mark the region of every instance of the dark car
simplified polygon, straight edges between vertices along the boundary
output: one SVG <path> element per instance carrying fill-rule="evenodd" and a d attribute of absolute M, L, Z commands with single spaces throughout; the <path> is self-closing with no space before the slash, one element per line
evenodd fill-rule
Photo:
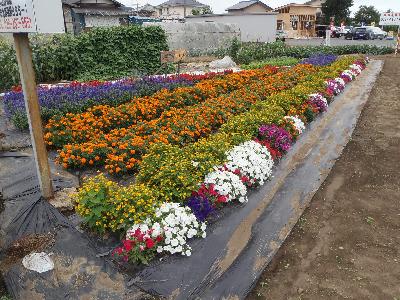
<path fill-rule="evenodd" d="M 345 34 L 345 39 L 351 39 L 355 40 L 362 39 L 366 40 L 370 38 L 370 34 L 365 27 L 354 27 L 352 31 Z"/>

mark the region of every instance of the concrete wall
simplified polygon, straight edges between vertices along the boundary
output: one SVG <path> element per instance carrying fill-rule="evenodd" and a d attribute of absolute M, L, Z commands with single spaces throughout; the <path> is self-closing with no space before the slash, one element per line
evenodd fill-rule
<path fill-rule="evenodd" d="M 240 31 L 238 27 L 232 24 L 208 23 L 203 22 L 199 23 L 194 22 L 188 23 L 167 22 L 163 23 L 157 23 L 157 26 L 161 26 L 165 30 L 168 39 L 168 43 L 170 50 L 181 49 L 187 49 L 190 53 L 205 52 L 222 48 L 230 47 L 232 41 L 235 37 L 240 38 Z M 145 23 L 144 26 L 154 26 L 154 23 Z"/>
<path fill-rule="evenodd" d="M 107 27 L 118 26 L 120 25 L 119 16 L 107 16 L 89 15 L 85 15 L 85 21 L 86 27 Z"/>
<path fill-rule="evenodd" d="M 262 42 L 271 42 L 275 41 L 276 34 L 277 14 L 275 13 L 258 13 L 256 14 L 249 14 L 233 15 L 229 14 L 213 15 L 208 15 L 188 17 L 186 20 L 187 23 L 200 22 L 216 22 L 226 24 L 235 24 L 239 27 L 241 34 L 241 40 L 244 42 L 253 42 L 257 41 Z"/>

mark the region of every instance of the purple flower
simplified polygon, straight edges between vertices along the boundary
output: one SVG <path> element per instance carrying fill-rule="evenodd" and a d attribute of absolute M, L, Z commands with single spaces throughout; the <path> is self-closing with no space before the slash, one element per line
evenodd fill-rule
<path fill-rule="evenodd" d="M 327 101 L 321 94 L 314 94 L 309 98 L 308 102 L 317 108 L 319 112 L 323 112 L 326 111 L 328 106 Z"/>
<path fill-rule="evenodd" d="M 304 64 L 309 64 L 317 66 L 323 66 L 328 65 L 334 62 L 337 58 L 337 56 L 332 54 L 331 54 L 318 53 L 314 54 L 308 58 L 302 60 L 301 63 Z"/>
<path fill-rule="evenodd" d="M 292 137 L 290 133 L 288 132 L 283 128 L 277 126 L 277 125 L 271 124 L 273 125 L 263 125 L 259 128 L 259 132 L 260 140 L 263 140 L 269 142 L 271 146 L 281 152 L 286 152 L 290 149 L 292 142 Z"/>
<path fill-rule="evenodd" d="M 206 196 L 198 195 L 193 195 L 193 196 L 189 198 L 186 204 L 191 209 L 193 213 L 200 222 L 204 222 L 210 214 L 214 211 L 214 207 L 212 205 L 210 201 Z"/>

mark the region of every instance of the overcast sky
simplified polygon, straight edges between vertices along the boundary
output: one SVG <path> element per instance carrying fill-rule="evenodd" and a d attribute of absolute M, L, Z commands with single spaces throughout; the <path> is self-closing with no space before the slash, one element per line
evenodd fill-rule
<path fill-rule="evenodd" d="M 372 5 L 376 7 L 379 11 L 385 11 L 389 8 L 396 12 L 400 12 L 400 0 L 354 0 L 354 5 L 352 8 L 353 13 L 361 5 Z M 239 2 L 241 0 L 198 0 L 202 3 L 210 5 L 215 13 L 224 13 L 226 8 Z M 167 0 L 119 0 L 123 3 L 128 6 L 136 6 L 136 4 L 143 5 L 149 3 L 153 5 L 157 5 L 162 3 Z M 303 3 L 308 0 L 264 0 L 263 2 L 270 6 L 274 8 L 284 5 L 288 3 Z"/>

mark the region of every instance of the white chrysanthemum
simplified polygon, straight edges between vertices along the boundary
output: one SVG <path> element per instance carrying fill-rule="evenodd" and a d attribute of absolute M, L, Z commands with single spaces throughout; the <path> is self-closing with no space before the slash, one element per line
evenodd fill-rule
<path fill-rule="evenodd" d="M 221 170 L 217 168 L 214 172 L 209 173 L 206 177 L 204 183 L 207 184 L 213 184 L 215 190 L 221 195 L 226 197 L 228 202 L 235 200 L 239 200 L 240 203 L 247 202 L 246 192 L 247 194 L 247 189 L 238 176 L 229 171 Z"/>
<path fill-rule="evenodd" d="M 205 237 L 206 233 L 205 231 L 207 227 L 205 223 L 199 223 L 195 216 L 192 212 L 190 208 L 181 206 L 179 203 L 163 203 L 156 211 L 156 221 L 155 219 L 151 225 L 151 221 L 147 220 L 145 223 L 133 225 L 127 233 L 128 237 L 138 229 L 153 229 L 152 237 L 156 237 L 162 234 L 165 238 L 157 248 L 158 253 L 166 252 L 171 254 L 180 253 L 187 256 L 191 254 L 191 248 L 187 243 L 188 239 L 195 237 Z"/>
<path fill-rule="evenodd" d="M 302 134 L 305 129 L 305 125 L 301 119 L 296 115 L 297 116 L 285 116 L 284 119 L 292 121 L 295 127 L 299 134 Z"/>
<path fill-rule="evenodd" d="M 247 176 L 250 180 L 252 184 L 258 184 L 262 185 L 268 177 L 272 175 L 273 160 L 269 151 L 266 147 L 256 142 L 252 141 L 249 141 L 235 147 L 227 153 L 227 158 L 228 162 L 226 164 L 227 169 L 232 172 L 239 170 L 242 175 Z"/>

